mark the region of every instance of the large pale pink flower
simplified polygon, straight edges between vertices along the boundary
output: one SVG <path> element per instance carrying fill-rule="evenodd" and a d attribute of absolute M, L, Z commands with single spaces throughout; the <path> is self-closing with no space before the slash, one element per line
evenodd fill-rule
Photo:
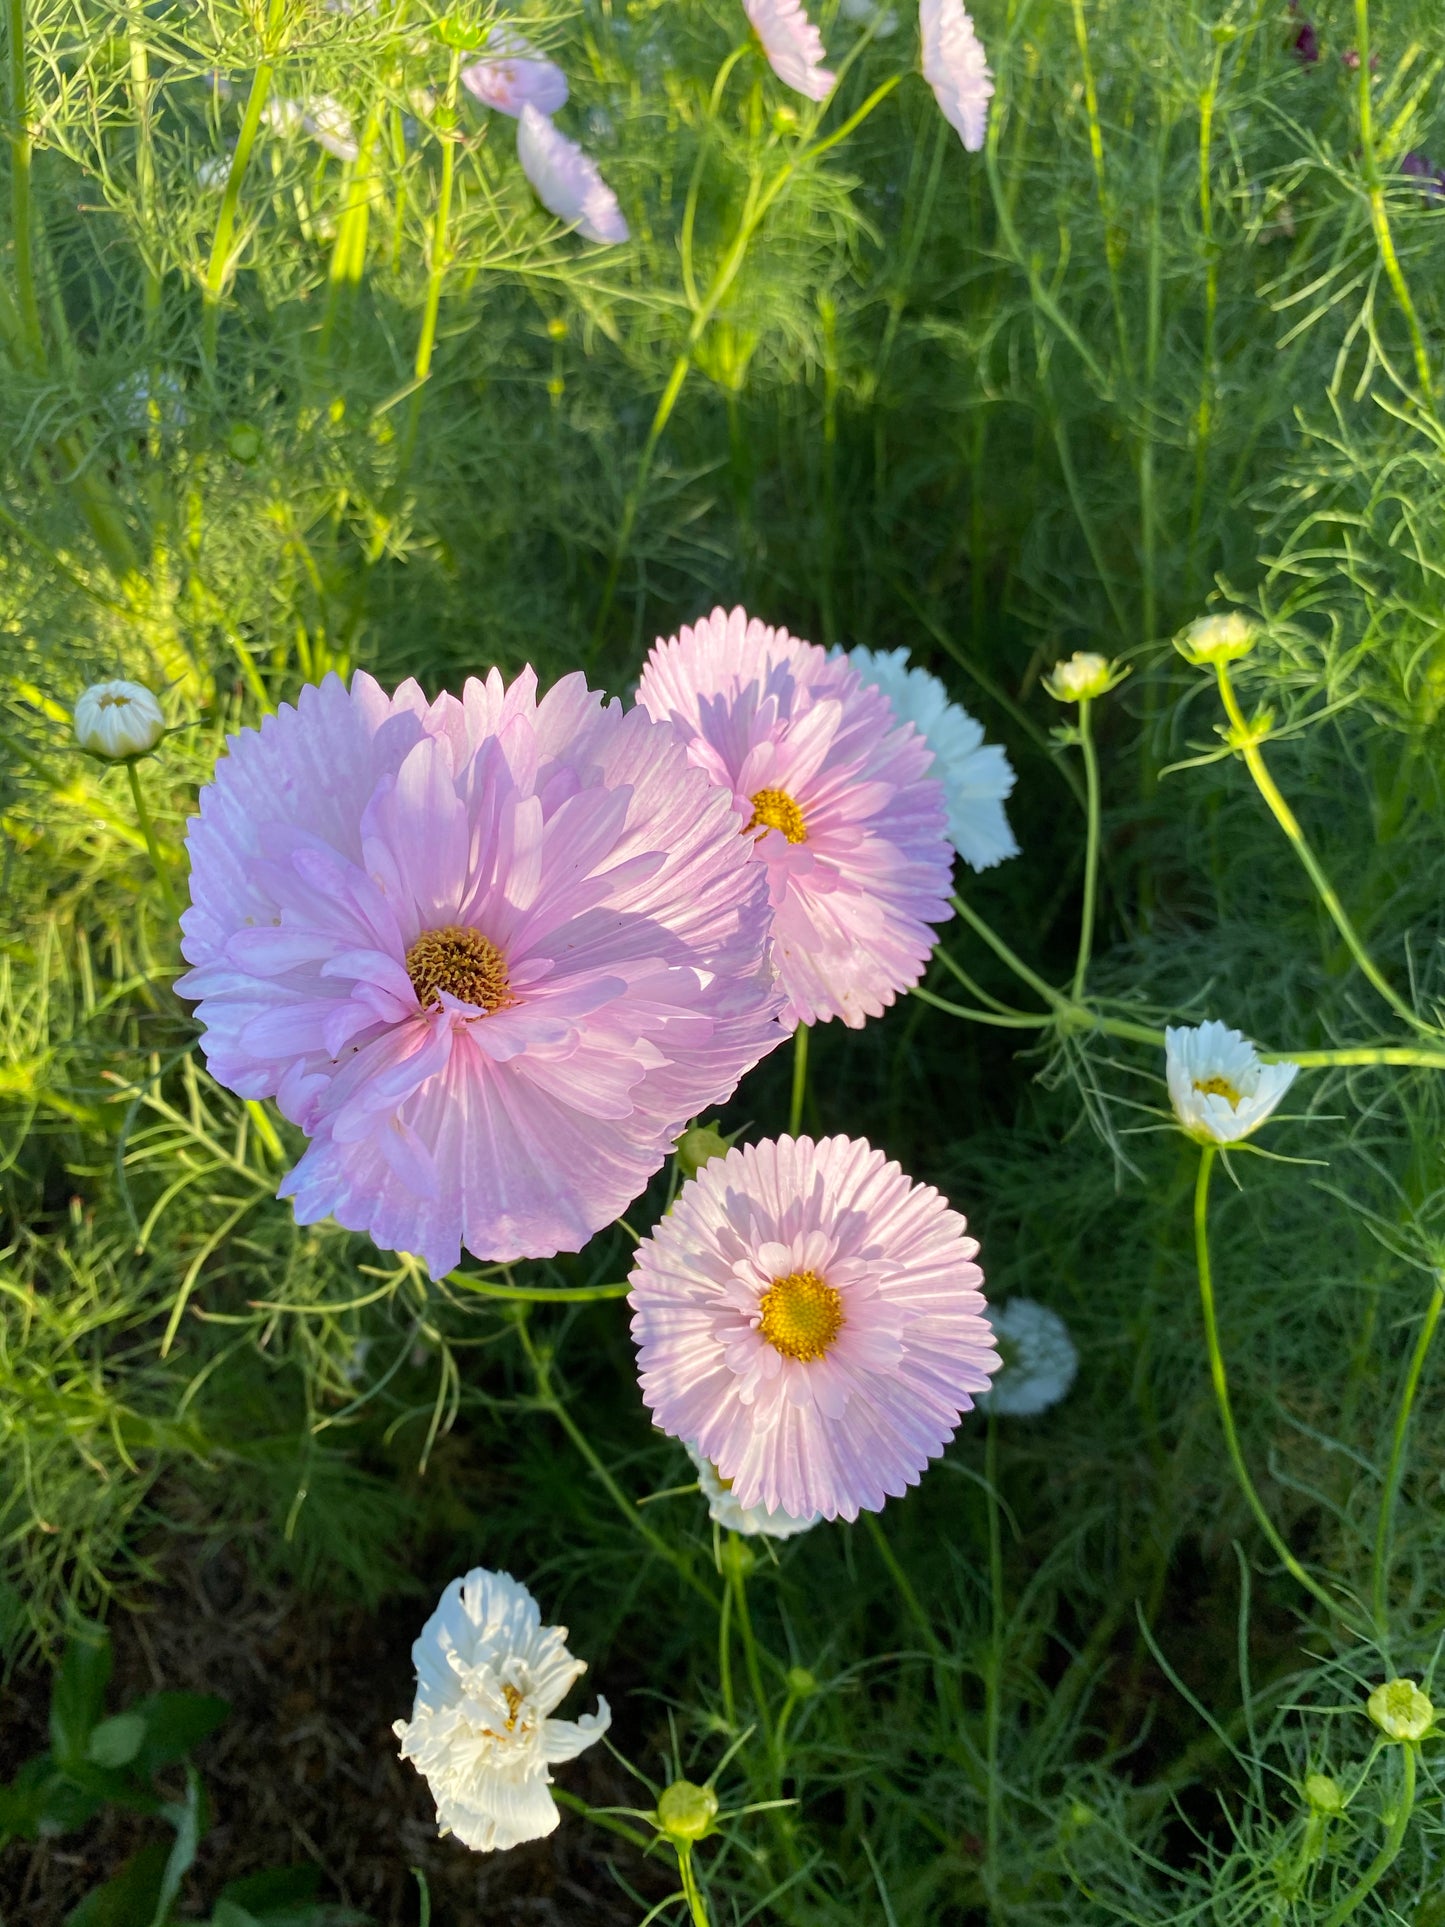
<path fill-rule="evenodd" d="M 784 85 L 817 102 L 826 98 L 835 84 L 836 75 L 822 66 L 826 56 L 820 33 L 808 16 L 800 0 L 745 0 L 745 10 L 771 67 Z"/>
<path fill-rule="evenodd" d="M 557 112 L 569 100 L 568 80 L 560 67 L 540 54 L 524 36 L 504 24 L 493 28 L 486 42 L 484 58 L 461 69 L 460 78 L 469 91 L 487 107 L 516 118 L 527 103 L 547 117 Z"/>
<path fill-rule="evenodd" d="M 850 1519 L 904 1493 L 946 1444 L 1000 1362 L 981 1293 L 976 1241 L 935 1189 L 915 1184 L 863 1140 L 782 1137 L 712 1160 L 684 1185 L 670 1213 L 638 1247 L 630 1292 L 642 1395 L 662 1430 L 695 1446 L 729 1480 L 739 1506 Z"/>
<path fill-rule="evenodd" d="M 687 742 L 691 758 L 734 797 L 735 826 L 752 841 L 769 874 L 777 965 L 789 999 L 787 1026 L 838 1017 L 856 1029 L 919 980 L 934 943 L 933 925 L 948 920 L 952 861 L 944 787 L 930 772 L 932 753 L 911 724 L 900 724 L 887 698 L 847 661 L 735 610 L 716 609 L 709 618 L 654 646 L 639 685 L 638 700 L 656 720 L 670 722 Z"/>
<path fill-rule="evenodd" d="M 211 1073 L 245 1098 L 273 1097 L 312 1142 L 282 1186 L 305 1223 L 331 1216 L 387 1247 L 418 1253 L 439 1276 L 467 1249 L 490 1262 L 578 1249 L 637 1195 L 689 1118 L 726 1095 L 779 1034 L 767 952 L 767 891 L 722 799 L 664 730 L 589 691 L 581 675 L 565 677 L 539 701 L 530 669 L 505 688 L 497 670 L 430 704 L 414 682 L 389 697 L 368 675 L 303 689 L 298 704 L 233 737 L 189 829 L 193 904 L 183 919 L 184 954 L 195 967 L 177 986 L 198 1004 Z"/>
<path fill-rule="evenodd" d="M 946 119 L 958 133 L 967 151 L 978 151 L 984 146 L 990 100 L 995 90 L 985 52 L 962 0 L 919 0 L 923 72 Z"/>
<path fill-rule="evenodd" d="M 530 101 L 522 105 L 518 116 L 517 149 L 521 165 L 538 198 L 550 212 L 587 239 L 600 244 L 616 244 L 628 241 L 630 231 L 617 199 L 590 158 L 579 145 L 561 133 Z"/>

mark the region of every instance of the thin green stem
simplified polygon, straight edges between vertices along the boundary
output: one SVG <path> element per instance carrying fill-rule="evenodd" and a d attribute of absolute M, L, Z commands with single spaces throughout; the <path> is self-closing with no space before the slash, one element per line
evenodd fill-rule
<path fill-rule="evenodd" d="M 1341 1616 L 1341 1605 L 1312 1577 L 1294 1556 L 1275 1527 L 1261 1501 L 1246 1466 L 1238 1438 L 1218 1332 L 1208 1238 L 1208 1194 L 1216 1147 L 1211 1143 L 1202 1146 L 1194 1202 L 1194 1228 L 1198 1276 L 1210 1370 L 1227 1449 L 1240 1489 L 1271 1547 L 1294 1579 L 1334 1616 Z"/>
<path fill-rule="evenodd" d="M 1389 283 L 1404 316 L 1411 341 L 1422 403 L 1432 418 L 1436 418 L 1433 377 L 1423 330 L 1395 247 L 1381 178 L 1374 134 L 1370 42 L 1369 0 L 1355 0 L 1355 52 L 1357 63 L 1357 94 L 1361 156 L 1367 200 L 1376 242 Z"/>
<path fill-rule="evenodd" d="M 1233 687 L 1227 662 L 1216 663 L 1217 677 L 1223 703 L 1232 727 L 1232 743 L 1243 757 L 1258 790 L 1290 842 L 1326 910 L 1364 976 L 1395 1013 L 1414 1030 L 1430 1033 L 1432 1028 L 1412 1011 L 1379 971 L 1334 888 L 1310 846 L 1295 815 L 1270 774 L 1253 731 L 1246 720 Z"/>
<path fill-rule="evenodd" d="M 1212 144 L 1215 109 L 1220 85 L 1224 45 L 1217 43 L 1207 86 L 1201 99 L 1198 156 L 1198 193 L 1201 235 L 1205 266 L 1205 287 L 1200 390 L 1195 415 L 1194 483 L 1190 517 L 1186 581 L 1192 586 L 1195 579 L 1197 542 L 1203 514 L 1208 468 L 1208 452 L 1213 423 L 1213 400 L 1217 380 L 1216 367 L 1218 288 L 1218 255 L 1214 235 L 1212 181 Z"/>
<path fill-rule="evenodd" d="M 455 1270 L 447 1275 L 445 1282 L 479 1295 L 512 1302 L 564 1305 L 589 1303 L 624 1298 L 631 1287 L 625 1282 L 611 1282 L 599 1285 L 562 1288 L 529 1287 L 510 1283 L 499 1283 L 462 1270 Z"/>
<path fill-rule="evenodd" d="M 989 1655 L 985 1686 L 987 1788 L 986 1799 L 986 1881 L 991 1910 L 998 1885 L 1001 1796 L 999 1764 L 1005 1611 L 1000 1502 L 998 1492 L 997 1416 L 991 1408 L 986 1416 L 985 1479 L 987 1502 L 991 1615 Z"/>
<path fill-rule="evenodd" d="M 150 813 L 145 802 L 135 761 L 126 763 L 127 776 L 138 821 L 161 893 L 168 919 L 174 926 L 179 924 L 180 910 L 170 877 L 158 843 Z"/>
<path fill-rule="evenodd" d="M 1051 1016 L 1006 1015 L 989 1010 L 963 1006 L 941 997 L 921 985 L 914 985 L 909 994 L 917 997 L 927 1004 L 952 1016 L 1001 1028 L 1021 1030 L 1046 1029 L 1055 1019 Z"/>
<path fill-rule="evenodd" d="M 732 1593 L 730 1585 L 724 1587 L 719 1614 L 719 1671 L 725 1721 L 731 1731 L 737 1727 L 736 1699 L 732 1675 L 731 1634 Z"/>
<path fill-rule="evenodd" d="M 1416 1786 L 1416 1745 L 1407 1741 L 1402 1745 L 1403 1781 L 1400 1796 L 1393 1809 L 1384 1840 L 1378 1853 L 1357 1884 L 1321 1922 L 1319 1927 L 1343 1927 L 1378 1884 L 1398 1855 L 1413 1812 Z"/>
<path fill-rule="evenodd" d="M 423 387 L 430 378 L 444 278 L 451 259 L 447 241 L 455 174 L 456 134 L 456 98 L 461 56 L 460 49 L 452 48 L 445 98 L 435 117 L 442 136 L 441 173 L 428 250 L 428 276 L 414 369 L 415 388 L 411 397 L 399 467 L 403 476 L 409 469 L 419 425 Z"/>
<path fill-rule="evenodd" d="M 730 1532 L 724 1564 L 726 1580 L 733 1597 L 733 1607 L 743 1645 L 745 1666 L 765 1745 L 771 1757 L 773 1747 L 773 1724 L 762 1677 L 759 1653 L 747 1600 L 744 1564 L 751 1555 L 740 1536 Z"/>
<path fill-rule="evenodd" d="M 1404 1469 L 1404 1453 L 1414 1401 L 1445 1300 L 1445 1280 L 1438 1276 L 1411 1357 L 1396 1416 L 1377 1529 L 1372 1574 L 1372 1612 L 1377 1635 L 1383 1640 L 1388 1634 L 1387 1586 L 1389 1560 L 1392 1542 L 1394 1510 Z"/>
<path fill-rule="evenodd" d="M 515 1327 L 532 1371 L 539 1405 L 555 1417 L 621 1515 L 649 1548 L 674 1567 L 686 1583 L 712 1604 L 716 1603 L 713 1591 L 701 1581 L 678 1552 L 648 1526 L 601 1459 L 554 1388 L 548 1363 L 534 1345 L 524 1314 L 518 1314 Z"/>
<path fill-rule="evenodd" d="M 1077 958 L 1072 987 L 1073 998 L 1077 1002 L 1083 997 L 1093 942 L 1096 915 L 1101 823 L 1100 778 L 1097 753 L 1093 737 L 1090 699 L 1084 696 L 1078 704 L 1079 739 L 1085 767 L 1087 822 L 1084 891 Z"/>
<path fill-rule="evenodd" d="M 609 1812 L 592 1807 L 588 1802 L 559 1785 L 553 1784 L 550 1790 L 558 1804 L 586 1819 L 595 1825 L 625 1840 L 643 1852 L 647 1852 L 654 1844 L 655 1836 L 650 1836 Z"/>
<path fill-rule="evenodd" d="M 950 899 L 954 909 L 963 919 L 994 951 L 997 956 L 1028 986 L 1056 1011 L 1067 1005 L 1069 1000 L 1024 963 L 982 917 L 969 906 L 964 899 L 955 895 Z"/>
<path fill-rule="evenodd" d="M 710 1921 L 702 1890 L 692 1863 L 692 1843 L 688 1841 L 674 1841 L 678 1862 L 683 1894 L 687 1902 L 691 1919 L 695 1927 L 711 1927 Z"/>
<path fill-rule="evenodd" d="M 789 1134 L 796 1138 L 800 1133 L 807 1090 L 809 1024 L 799 1021 L 794 1033 L 794 1054 L 790 1110 Z"/>
<path fill-rule="evenodd" d="M 241 192 L 275 71 L 270 55 L 284 16 L 284 0 L 271 0 L 263 42 L 264 54 L 253 77 L 227 178 L 202 288 L 203 310 L 203 354 L 208 365 L 214 365 L 219 327 L 220 308 L 233 268 L 233 242 Z"/>
<path fill-rule="evenodd" d="M 30 129 L 25 25 L 25 0 L 7 0 L 12 166 L 11 195 L 12 232 L 19 314 L 28 356 L 37 372 L 45 367 L 46 354 L 35 280 L 32 220 L 32 164 L 33 146 Z"/>

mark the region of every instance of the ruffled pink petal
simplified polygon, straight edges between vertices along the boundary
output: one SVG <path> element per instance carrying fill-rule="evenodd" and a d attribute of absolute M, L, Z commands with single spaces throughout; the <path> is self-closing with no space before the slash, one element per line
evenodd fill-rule
<path fill-rule="evenodd" d="M 579 146 L 564 135 L 529 101 L 521 106 L 518 118 L 517 151 L 523 169 L 542 204 L 563 223 L 575 227 L 584 238 L 600 244 L 617 244 L 629 240 L 630 231 L 615 194 L 606 184 L 592 159 Z"/>

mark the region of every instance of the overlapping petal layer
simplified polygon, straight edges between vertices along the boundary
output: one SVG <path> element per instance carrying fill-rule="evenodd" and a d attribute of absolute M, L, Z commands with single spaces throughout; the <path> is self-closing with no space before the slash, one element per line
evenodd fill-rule
<path fill-rule="evenodd" d="M 904 1492 L 944 1446 L 999 1362 L 981 1291 L 976 1242 L 936 1190 L 911 1183 L 897 1166 L 862 1140 L 782 1137 L 714 1159 L 684 1186 L 672 1210 L 639 1246 L 630 1291 L 642 1394 L 660 1427 L 697 1448 L 730 1481 L 738 1506 L 851 1519 Z M 779 1320 L 769 1318 L 781 1290 L 786 1310 Z"/>
<path fill-rule="evenodd" d="M 589 692 L 581 675 L 566 677 L 539 700 L 530 670 L 505 688 L 497 671 L 429 704 L 413 682 L 389 697 L 364 673 L 347 690 L 335 676 L 231 743 L 189 829 L 193 904 L 183 920 L 184 954 L 194 967 L 177 988 L 198 1002 L 212 1074 L 248 1099 L 272 1096 L 313 1141 L 283 1185 L 303 1223 L 330 1215 L 385 1247 L 418 1252 L 435 1275 L 456 1265 L 462 1247 L 494 1261 L 577 1249 L 635 1198 L 688 1118 L 724 1096 L 779 1036 L 767 946 L 767 890 L 720 797 L 664 729 Z M 460 944 L 488 961 L 478 977 L 422 965 L 423 951 Z M 472 986 L 495 979 L 492 998 Z"/>
<path fill-rule="evenodd" d="M 778 968 L 789 997 L 787 1024 L 839 1018 L 857 1028 L 918 981 L 934 945 L 933 926 L 948 920 L 952 865 L 945 797 L 925 741 L 847 661 L 735 610 L 717 609 L 705 620 L 654 647 L 640 681 L 637 700 L 653 716 L 677 729 L 695 763 L 733 795 L 737 829 L 749 835 L 768 870 Z"/>

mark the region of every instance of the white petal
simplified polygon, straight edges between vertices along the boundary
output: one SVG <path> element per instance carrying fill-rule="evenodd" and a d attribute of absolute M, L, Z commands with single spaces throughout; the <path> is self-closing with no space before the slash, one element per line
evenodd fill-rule
<path fill-rule="evenodd" d="M 594 162 L 578 145 L 559 132 L 530 102 L 523 105 L 518 119 L 517 150 L 522 167 L 544 207 L 587 239 L 603 244 L 621 243 L 629 239 L 629 229 L 614 193 L 603 180 Z"/>
<path fill-rule="evenodd" d="M 967 151 L 979 151 L 985 143 L 989 102 L 995 90 L 985 53 L 962 0 L 919 0 L 924 73 L 947 120 L 959 134 Z"/>

